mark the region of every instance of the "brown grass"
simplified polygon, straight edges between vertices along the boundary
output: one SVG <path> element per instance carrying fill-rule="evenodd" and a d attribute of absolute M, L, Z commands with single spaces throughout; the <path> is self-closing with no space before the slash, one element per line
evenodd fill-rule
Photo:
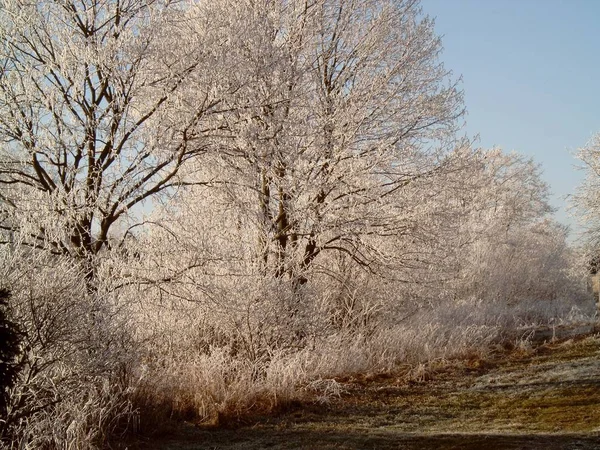
<path fill-rule="evenodd" d="M 315 400 L 292 403 L 274 415 L 246 417 L 242 424 L 228 423 L 228 427 L 208 428 L 183 425 L 168 438 L 154 442 L 153 447 L 173 450 L 203 448 L 235 449 L 284 448 L 308 449 L 313 448 L 442 448 L 482 448 L 483 442 L 487 448 L 598 448 L 600 442 L 600 337 L 594 336 L 582 339 L 535 346 L 528 350 L 521 348 L 510 350 L 498 349 L 487 358 L 474 358 L 443 364 L 438 362 L 426 368 L 424 377 L 414 377 L 410 371 L 338 377 L 341 395 L 324 404 Z M 143 441 L 142 448 L 151 444 Z"/>

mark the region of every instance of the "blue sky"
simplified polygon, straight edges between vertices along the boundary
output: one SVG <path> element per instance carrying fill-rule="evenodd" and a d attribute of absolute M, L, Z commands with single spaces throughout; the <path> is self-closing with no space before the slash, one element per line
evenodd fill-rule
<path fill-rule="evenodd" d="M 421 5 L 425 14 L 435 18 L 437 35 L 442 35 L 444 50 L 441 58 L 447 69 L 452 70 L 455 76 L 462 75 L 467 111 L 466 133 L 470 136 L 480 134 L 479 145 L 483 147 L 498 146 L 507 151 L 514 150 L 532 157 L 543 166 L 543 177 L 549 184 L 553 193 L 552 204 L 560 208 L 557 219 L 574 227 L 574 221 L 565 210 L 566 196 L 572 192 L 582 179 L 583 173 L 574 169 L 578 162 L 571 154 L 587 142 L 594 132 L 600 132 L 600 0 L 422 0 Z"/>

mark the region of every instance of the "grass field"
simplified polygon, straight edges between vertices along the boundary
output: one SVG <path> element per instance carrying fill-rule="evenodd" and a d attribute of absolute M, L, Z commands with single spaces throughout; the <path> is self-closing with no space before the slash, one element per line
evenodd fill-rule
<path fill-rule="evenodd" d="M 185 424 L 174 428 L 172 433 L 135 443 L 133 447 L 171 450 L 216 449 L 398 449 L 406 448 L 431 449 L 595 449 L 600 448 L 600 335 L 560 342 L 497 350 L 484 360 L 476 358 L 453 362 L 441 362 L 416 370 L 351 377 L 329 381 L 336 395 L 316 398 L 311 402 L 294 404 L 278 414 L 264 417 L 244 418 L 240 422 L 199 426 Z"/>

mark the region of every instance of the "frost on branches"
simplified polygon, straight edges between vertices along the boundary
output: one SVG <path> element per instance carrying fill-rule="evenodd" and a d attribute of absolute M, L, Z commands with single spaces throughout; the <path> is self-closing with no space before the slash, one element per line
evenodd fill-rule
<path fill-rule="evenodd" d="M 596 257 L 598 249 L 600 249 L 600 138 L 600 134 L 596 134 L 585 146 L 577 151 L 576 156 L 583 164 L 581 168 L 584 172 L 585 176 L 583 183 L 579 186 L 576 194 L 574 197 L 574 205 L 579 215 L 580 223 L 583 227 L 585 231 L 591 257 Z"/>
<path fill-rule="evenodd" d="M 157 1 L 142 2 L 100 1 L 70 2 L 3 0 L 0 4 L 0 181 L 2 188 L 1 225 L 6 243 L 14 233 L 21 233 L 22 243 L 28 246 L 82 259 L 89 258 L 123 237 L 134 211 L 146 201 L 180 184 L 177 172 L 191 159 L 204 152 L 207 145 L 197 127 L 219 102 L 212 84 L 213 80 L 205 68 L 209 56 L 185 40 L 185 27 L 175 28 L 183 12 Z M 203 101 L 194 103 L 193 108 L 181 108 L 192 85 L 196 95 L 203 95 Z"/>
<path fill-rule="evenodd" d="M 404 190 L 411 184 L 425 181 L 450 166 L 447 155 L 457 144 L 453 136 L 463 111 L 461 92 L 437 58 L 442 46 L 430 20 L 422 17 L 416 1 L 365 1 L 271 2 L 253 9 L 244 2 L 219 2 L 213 6 L 228 21 L 224 26 L 237 31 L 228 38 L 226 56 L 235 62 L 224 64 L 237 67 L 227 84 L 242 86 L 229 101 L 233 107 L 222 115 L 219 151 L 197 161 L 200 168 L 190 176 L 190 180 L 211 180 L 210 187 L 182 192 L 182 197 L 221 198 L 236 212 L 238 225 L 252 242 L 256 269 L 266 276 L 289 279 L 296 285 L 306 284 L 311 267 L 327 265 L 325 255 L 343 255 L 367 271 L 375 272 L 382 259 L 371 242 L 379 237 L 413 233 L 414 225 L 400 205 Z"/>
<path fill-rule="evenodd" d="M 565 229 L 549 219 L 548 192 L 535 163 L 519 155 L 475 148 L 460 133 L 464 110 L 459 82 L 440 63 L 441 42 L 417 0 L 207 0 L 192 1 L 68 0 L 0 0 L 0 281 L 13 293 L 5 314 L 19 328 L 25 348 L 14 387 L 6 396 L 7 419 L 0 428 L 0 440 L 16 442 L 23 448 L 94 448 L 119 431 L 196 413 L 198 421 L 228 413 L 242 415 L 258 405 L 274 405 L 295 397 L 315 379 L 449 358 L 473 348 L 483 349 L 507 330 L 526 323 L 545 323 L 563 316 L 582 298 Z M 578 202 L 594 218 L 597 174 L 596 140 L 580 153 L 591 174 Z"/>

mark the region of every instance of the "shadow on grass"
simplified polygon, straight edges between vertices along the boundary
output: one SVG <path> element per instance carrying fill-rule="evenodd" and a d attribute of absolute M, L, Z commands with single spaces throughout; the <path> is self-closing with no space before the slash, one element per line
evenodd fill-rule
<path fill-rule="evenodd" d="M 444 450 L 515 449 L 549 449 L 553 450 L 600 449 L 600 435 L 564 434 L 523 435 L 509 434 L 437 434 L 427 435 L 388 431 L 372 431 L 284 430 L 241 428 L 236 430 L 217 430 L 213 431 L 189 430 L 183 435 L 179 434 L 176 440 L 166 439 L 160 442 L 146 442 L 141 448 L 180 450 L 222 449 L 227 450 L 290 449 L 317 449 L 322 450 L 339 449 L 413 449 L 417 450 L 436 449 Z"/>

